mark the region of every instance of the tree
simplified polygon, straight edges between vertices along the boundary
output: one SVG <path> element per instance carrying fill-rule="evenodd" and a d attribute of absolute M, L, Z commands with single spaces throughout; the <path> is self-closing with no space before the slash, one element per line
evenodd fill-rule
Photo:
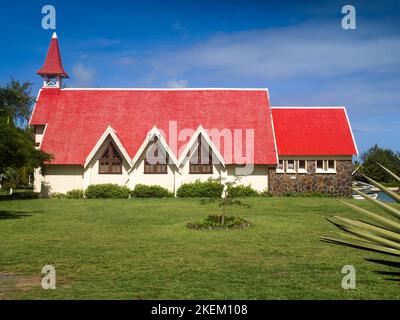
<path fill-rule="evenodd" d="M 361 158 L 363 162 L 362 167 L 362 173 L 377 181 L 382 182 L 395 182 L 395 179 L 384 170 L 380 165 L 382 165 L 388 169 L 395 174 L 400 175 L 400 161 L 395 152 L 389 149 L 380 148 L 378 145 L 375 145 L 362 154 Z"/>
<path fill-rule="evenodd" d="M 30 91 L 31 83 L 21 83 L 12 79 L 10 83 L 5 87 L 0 87 L 0 173 L 4 173 L 8 167 L 18 170 L 24 167 L 28 168 L 27 170 L 40 167 L 43 167 L 44 162 L 52 159 L 51 155 L 35 148 L 33 131 L 27 125 L 31 113 L 34 100 L 30 95 Z"/>

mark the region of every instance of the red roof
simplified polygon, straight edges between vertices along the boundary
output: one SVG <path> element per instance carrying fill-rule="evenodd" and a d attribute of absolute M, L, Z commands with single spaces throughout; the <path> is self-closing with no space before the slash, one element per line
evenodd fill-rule
<path fill-rule="evenodd" d="M 37 71 L 37 74 L 44 76 L 60 76 L 64 78 L 68 78 L 68 74 L 64 70 L 61 57 L 59 45 L 57 37 L 55 32 L 51 40 L 46 59 L 42 68 Z"/>
<path fill-rule="evenodd" d="M 266 90 L 253 89 L 186 89 L 182 90 L 144 89 L 56 89 L 44 88 L 41 92 L 31 119 L 30 125 L 47 125 L 41 148 L 55 156 L 52 164 L 83 164 L 85 160 L 109 125 L 117 131 L 117 135 L 132 159 L 144 141 L 148 132 L 155 126 L 166 133 L 166 142 L 174 149 L 169 140 L 169 121 L 176 121 L 178 134 L 183 128 L 197 130 L 200 124 L 204 129 L 229 129 L 234 136 L 234 129 L 242 129 L 243 156 L 246 150 L 246 129 L 254 129 L 254 164 L 276 164 L 276 154 L 269 105 L 268 94 Z M 182 151 L 182 147 L 189 141 L 190 136 L 184 141 L 178 141 L 178 150 Z M 231 162 L 226 158 L 226 163 L 237 163 L 234 158 Z M 224 156 L 224 152 L 220 149 L 220 153 Z"/>
<path fill-rule="evenodd" d="M 345 108 L 341 107 L 335 108 L 277 108 L 273 107 L 272 112 L 278 155 L 353 155 L 357 154 L 357 150 L 348 119 Z"/>

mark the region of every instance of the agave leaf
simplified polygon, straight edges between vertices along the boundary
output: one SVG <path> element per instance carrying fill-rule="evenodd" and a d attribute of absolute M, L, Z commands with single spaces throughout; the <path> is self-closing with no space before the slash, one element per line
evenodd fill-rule
<path fill-rule="evenodd" d="M 400 250 L 400 243 L 397 243 L 393 241 L 375 235 L 362 229 L 354 227 L 343 226 L 345 230 L 351 233 L 361 237 L 377 244 L 378 244 L 398 250 Z"/>
<path fill-rule="evenodd" d="M 349 241 L 327 237 L 320 237 L 321 240 L 324 241 L 336 244 L 339 244 L 357 248 L 365 250 L 377 252 L 390 255 L 400 256 L 400 250 L 393 249 L 378 245 L 355 241 Z"/>
<path fill-rule="evenodd" d="M 364 193 L 358 190 L 353 188 L 353 191 L 360 195 L 368 201 L 378 206 L 385 211 L 395 217 L 399 219 L 400 219 L 400 210 L 397 209 L 381 201 L 374 199 L 370 197 Z"/>
<path fill-rule="evenodd" d="M 398 181 L 400 182 L 400 177 L 398 176 L 394 173 L 379 163 L 376 163 L 382 168 L 393 177 Z"/>
<path fill-rule="evenodd" d="M 344 204 L 361 214 L 391 230 L 395 231 L 400 232 L 400 223 L 398 223 L 392 220 L 386 218 L 374 213 L 367 210 L 359 207 L 350 203 L 344 202 L 346 201 L 340 201 Z"/>
<path fill-rule="evenodd" d="M 380 183 L 365 175 L 363 175 L 368 181 L 376 187 L 380 189 L 386 194 L 394 200 L 400 203 L 400 195 L 397 194 L 386 187 L 384 186 Z"/>
<path fill-rule="evenodd" d="M 338 216 L 334 216 L 333 218 L 348 224 L 354 227 L 362 229 L 372 233 L 378 236 L 380 236 L 386 239 L 391 240 L 400 244 L 400 233 L 393 232 L 380 227 L 375 226 L 368 223 L 357 220 L 354 220 Z"/>

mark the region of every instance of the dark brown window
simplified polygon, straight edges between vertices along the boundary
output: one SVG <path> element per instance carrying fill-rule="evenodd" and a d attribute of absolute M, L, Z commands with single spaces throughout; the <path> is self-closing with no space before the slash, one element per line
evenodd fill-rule
<path fill-rule="evenodd" d="M 212 151 L 211 147 L 208 148 L 208 152 L 206 152 L 206 149 L 203 149 L 201 135 L 199 135 L 198 142 L 197 152 L 197 156 L 193 157 L 190 161 L 190 174 L 213 174 L 212 155 Z"/>
<path fill-rule="evenodd" d="M 99 160 L 99 174 L 122 174 L 122 159 L 115 147 L 111 142 L 110 142 L 106 150 L 102 156 Z"/>
<path fill-rule="evenodd" d="M 159 152 L 160 150 L 158 145 L 156 144 L 158 140 L 156 136 L 152 145 L 150 145 L 150 148 L 155 148 L 153 149 L 149 149 L 147 153 L 146 154 L 144 162 L 144 173 L 147 174 L 167 174 L 168 172 L 168 164 L 169 158 L 167 153 L 165 151 L 165 155 L 162 160 L 159 157 Z"/>

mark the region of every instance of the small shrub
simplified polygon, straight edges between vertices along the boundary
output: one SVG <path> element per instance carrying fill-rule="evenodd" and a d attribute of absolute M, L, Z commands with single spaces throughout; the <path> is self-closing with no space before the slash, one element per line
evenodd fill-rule
<path fill-rule="evenodd" d="M 137 184 L 135 188 L 132 193 L 132 196 L 138 198 L 162 198 L 173 197 L 173 194 L 166 189 L 160 186 L 156 185 L 147 185 Z"/>
<path fill-rule="evenodd" d="M 261 197 L 273 197 L 273 195 L 268 189 L 264 189 L 266 190 L 263 190 L 260 194 Z"/>
<path fill-rule="evenodd" d="M 87 188 L 85 192 L 86 198 L 90 199 L 109 198 L 129 198 L 130 193 L 130 189 L 124 186 L 120 186 L 115 184 L 99 184 L 97 185 L 91 185 Z"/>
<path fill-rule="evenodd" d="M 65 196 L 66 199 L 83 199 L 84 197 L 84 191 L 80 189 L 75 189 L 67 192 Z"/>
<path fill-rule="evenodd" d="M 194 181 L 196 182 L 183 184 L 177 191 L 177 196 L 185 198 L 188 197 L 200 197 L 217 198 L 221 197 L 224 187 L 219 180 L 210 179 L 205 182 L 202 182 L 199 180 Z"/>
<path fill-rule="evenodd" d="M 55 193 L 51 193 L 50 196 L 51 199 L 66 199 L 66 194 L 62 193 L 61 193 L 53 192 Z"/>
<path fill-rule="evenodd" d="M 221 221 L 223 217 L 220 215 L 210 215 L 203 219 L 192 222 L 187 222 L 187 227 L 190 229 L 215 229 L 238 228 L 246 228 L 250 226 L 250 222 L 241 217 L 237 216 L 225 216 L 225 220 L 223 224 Z"/>
<path fill-rule="evenodd" d="M 236 198 L 237 197 L 256 197 L 261 195 L 256 191 L 257 190 L 252 189 L 250 185 L 248 186 L 240 185 L 236 185 L 238 186 L 233 186 L 228 188 L 228 191 L 232 197 Z"/>

